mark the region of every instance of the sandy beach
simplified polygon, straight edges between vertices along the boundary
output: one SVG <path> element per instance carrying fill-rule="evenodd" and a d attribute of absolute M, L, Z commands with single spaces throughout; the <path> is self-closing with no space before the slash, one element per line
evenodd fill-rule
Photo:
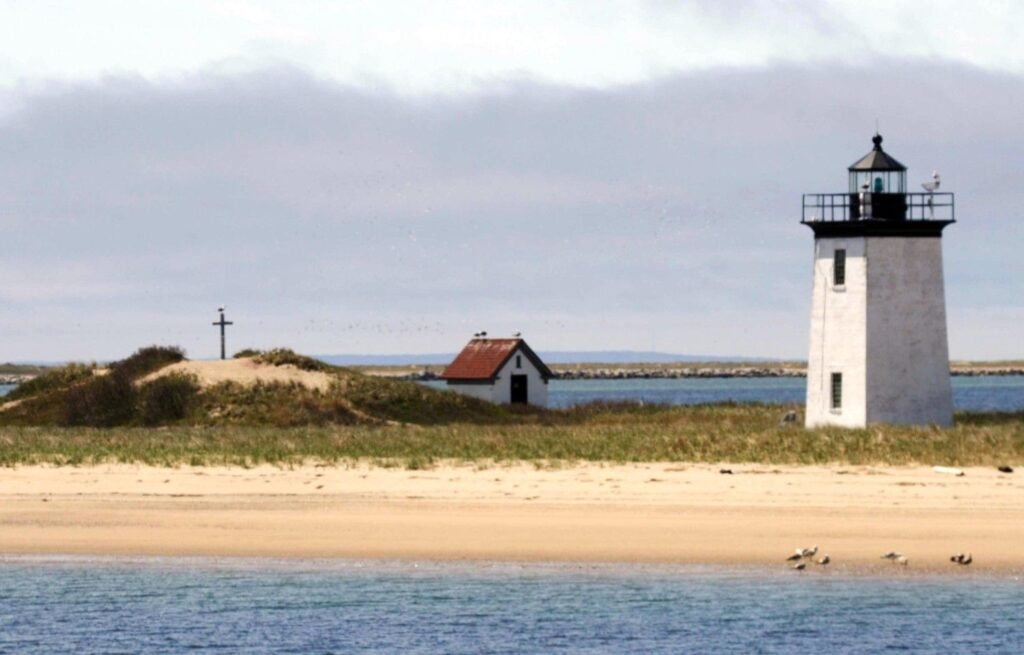
<path fill-rule="evenodd" d="M 541 470 L 529 465 L 446 464 L 428 470 L 351 466 L 324 466 L 232 468 L 200 467 L 162 468 L 119 464 L 87 467 L 27 466 L 0 470 L 0 554 L 191 555 L 713 563 L 785 566 L 782 560 L 798 546 L 818 545 L 837 569 L 870 570 L 892 565 L 878 556 L 892 549 L 908 555 L 912 570 L 968 570 L 948 563 L 949 554 L 969 550 L 976 559 L 970 570 L 1024 571 L 1024 474 L 969 467 L 961 478 L 924 467 L 792 467 L 757 465 L 581 464 Z"/>

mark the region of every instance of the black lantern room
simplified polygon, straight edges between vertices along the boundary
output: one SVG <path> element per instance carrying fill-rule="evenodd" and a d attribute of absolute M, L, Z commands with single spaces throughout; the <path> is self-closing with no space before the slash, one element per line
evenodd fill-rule
<path fill-rule="evenodd" d="M 857 193 L 866 190 L 876 193 L 906 193 L 906 167 L 883 150 L 881 146 L 883 139 L 881 135 L 876 134 L 872 139 L 874 146 L 870 152 L 848 168 L 849 174 L 849 193 Z"/>
<path fill-rule="evenodd" d="M 848 168 L 848 188 L 847 193 L 807 194 L 803 196 L 803 223 L 809 225 L 817 236 L 843 235 L 896 236 L 939 235 L 945 226 L 955 221 L 953 193 L 936 193 L 939 182 L 922 183 L 923 193 L 907 193 L 907 168 L 882 149 L 883 138 L 879 133 L 872 137 L 873 149 Z"/>

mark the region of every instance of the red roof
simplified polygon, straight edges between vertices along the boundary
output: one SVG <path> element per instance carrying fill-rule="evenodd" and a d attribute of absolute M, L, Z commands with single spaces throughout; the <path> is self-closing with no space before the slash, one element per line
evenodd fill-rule
<path fill-rule="evenodd" d="M 552 373 L 522 339 L 516 338 L 497 339 L 483 338 L 473 338 L 441 374 L 441 379 L 478 380 L 489 380 L 494 378 L 503 366 L 517 350 L 521 350 L 547 380 Z"/>

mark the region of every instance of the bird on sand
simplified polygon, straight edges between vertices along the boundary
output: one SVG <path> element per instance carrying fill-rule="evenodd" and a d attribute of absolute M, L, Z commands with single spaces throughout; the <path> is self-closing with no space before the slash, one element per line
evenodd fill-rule
<path fill-rule="evenodd" d="M 821 558 L 817 560 L 817 564 L 824 566 L 828 565 L 831 562 L 830 557 L 828 554 L 824 554 Z"/>
<path fill-rule="evenodd" d="M 894 559 L 894 563 L 904 566 L 908 566 L 909 560 L 905 555 L 900 555 Z"/>
<path fill-rule="evenodd" d="M 795 570 L 802 571 L 807 567 L 806 562 L 801 561 L 791 567 Z"/>
<path fill-rule="evenodd" d="M 798 549 L 798 550 L 802 558 L 810 558 L 814 556 L 818 551 L 818 547 L 819 546 L 815 545 L 809 548 Z"/>
<path fill-rule="evenodd" d="M 786 562 L 790 562 L 799 560 L 803 557 L 800 548 L 795 553 L 786 558 Z"/>
<path fill-rule="evenodd" d="M 882 559 L 895 560 L 904 556 L 900 553 L 895 551 L 889 551 L 881 556 Z"/>
<path fill-rule="evenodd" d="M 959 565 L 969 565 L 973 560 L 971 553 L 959 553 L 950 557 L 950 561 Z"/>

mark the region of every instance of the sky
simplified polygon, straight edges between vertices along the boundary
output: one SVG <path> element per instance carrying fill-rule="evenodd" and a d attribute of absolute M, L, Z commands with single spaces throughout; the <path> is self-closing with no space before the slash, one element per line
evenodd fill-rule
<path fill-rule="evenodd" d="M 944 190 L 957 192 L 957 221 L 943 236 L 950 351 L 954 359 L 1024 358 L 1024 274 L 1019 179 L 1024 166 L 1024 39 L 1024 5 L 1011 2 L 871 2 L 725 1 L 543 2 L 109 1 L 47 2 L 0 0 L 0 361 L 112 359 L 152 343 L 181 345 L 194 359 L 217 356 L 216 307 L 227 306 L 229 348 L 284 346 L 316 354 L 455 352 L 479 329 L 498 337 L 520 330 L 536 350 L 628 350 L 801 359 L 806 357 L 813 243 L 810 230 L 799 224 L 801 193 L 845 191 L 847 166 L 869 150 L 877 124 L 887 151 L 908 166 L 912 189 L 939 170 Z"/>

